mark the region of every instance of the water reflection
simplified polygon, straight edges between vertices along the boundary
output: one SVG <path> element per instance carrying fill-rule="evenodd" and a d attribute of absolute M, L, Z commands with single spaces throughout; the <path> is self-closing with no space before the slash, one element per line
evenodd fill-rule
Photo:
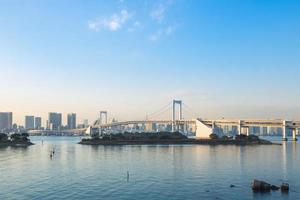
<path fill-rule="evenodd" d="M 276 199 L 300 199 L 300 182 L 300 161 L 298 157 L 299 143 L 286 142 L 281 145 L 249 146 L 235 146 L 177 145 L 147 145 L 117 146 L 87 146 L 77 144 L 79 138 L 44 138 L 43 146 L 40 140 L 35 139 L 35 145 L 26 149 L 0 148 L 0 199 L 45 199 L 45 196 L 49 199 L 91 199 L 95 198 L 104 199 L 169 199 L 213 199 L 217 197 L 221 199 Z M 283 195 L 279 192 L 272 192 L 268 194 L 257 194 L 252 192 L 250 185 L 253 178 L 258 178 L 274 184 L 279 184 L 284 180 L 288 180 L 292 188 L 289 196 Z M 55 147 L 55 154 L 52 161 L 49 157 L 49 152 Z M 127 183 L 127 171 L 131 177 Z M 230 184 L 235 184 L 236 188 L 230 188 Z M 27 188 L 29 192 L 19 193 Z"/>
<path fill-rule="evenodd" d="M 282 171 L 283 177 L 282 177 L 285 181 L 287 178 L 287 143 L 288 142 L 284 141 L 282 143 Z"/>

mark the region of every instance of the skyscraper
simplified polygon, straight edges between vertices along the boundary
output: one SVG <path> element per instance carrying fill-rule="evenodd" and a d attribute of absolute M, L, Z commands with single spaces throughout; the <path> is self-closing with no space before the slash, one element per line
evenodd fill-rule
<path fill-rule="evenodd" d="M 71 113 L 67 115 L 67 123 L 68 129 L 75 129 L 76 127 L 76 114 L 75 113 Z"/>
<path fill-rule="evenodd" d="M 36 117 L 35 120 L 35 129 L 41 129 L 41 117 Z"/>
<path fill-rule="evenodd" d="M 12 112 L 0 112 L 0 130 L 9 129 L 13 128 L 12 127 L 12 120 L 13 116 Z"/>
<path fill-rule="evenodd" d="M 34 116 L 25 116 L 25 129 L 30 130 L 30 129 L 34 129 Z"/>
<path fill-rule="evenodd" d="M 62 114 L 60 113 L 50 112 L 48 116 L 48 126 L 50 127 L 46 127 L 52 130 L 60 130 L 62 125 Z"/>

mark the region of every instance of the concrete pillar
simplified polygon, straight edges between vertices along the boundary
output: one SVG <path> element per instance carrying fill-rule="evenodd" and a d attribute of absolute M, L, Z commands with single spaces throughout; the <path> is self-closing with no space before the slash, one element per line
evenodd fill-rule
<path fill-rule="evenodd" d="M 287 132 L 286 122 L 284 119 L 283 124 L 283 128 L 282 126 L 283 131 L 283 135 L 282 139 L 283 141 L 287 141 L 286 130 Z"/>
<path fill-rule="evenodd" d="M 187 131 L 187 125 L 185 123 L 182 125 L 183 131 L 183 133 L 186 133 Z"/>
<path fill-rule="evenodd" d="M 175 132 L 175 100 L 173 100 L 172 113 L 172 132 Z"/>
<path fill-rule="evenodd" d="M 292 131 L 292 141 L 297 141 L 296 134 L 297 136 L 297 130 L 295 127 Z"/>
<path fill-rule="evenodd" d="M 101 110 L 99 114 L 99 118 L 98 125 L 99 125 L 98 128 L 98 136 L 101 136 L 101 131 L 102 133 L 101 126 Z"/>
<path fill-rule="evenodd" d="M 177 102 L 179 103 L 180 109 L 180 120 L 184 119 L 183 118 L 182 109 L 182 101 Z"/>
<path fill-rule="evenodd" d="M 240 135 L 242 132 L 242 124 L 240 119 L 238 122 L 238 134 Z"/>
<path fill-rule="evenodd" d="M 267 130 L 267 135 L 268 135 L 272 134 L 270 133 L 271 131 L 270 132 L 271 129 L 268 125 Z"/>
<path fill-rule="evenodd" d="M 215 133 L 215 123 L 216 122 L 212 121 L 212 133 Z"/>
<path fill-rule="evenodd" d="M 246 129 L 246 135 L 249 136 L 250 135 L 249 132 L 249 127 L 245 127 Z"/>

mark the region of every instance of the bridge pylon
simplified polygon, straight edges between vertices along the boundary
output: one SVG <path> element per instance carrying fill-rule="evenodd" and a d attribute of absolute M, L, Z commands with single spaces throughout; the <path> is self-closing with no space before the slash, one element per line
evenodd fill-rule
<path fill-rule="evenodd" d="M 176 105 L 179 105 L 179 120 L 182 120 L 183 119 L 182 110 L 182 100 L 173 100 L 173 104 L 172 115 L 172 132 L 175 132 L 176 122 Z"/>
<path fill-rule="evenodd" d="M 102 134 L 102 130 L 101 127 L 103 119 L 102 117 L 104 116 L 105 124 L 107 124 L 107 111 L 100 111 L 99 115 L 100 113 L 98 125 L 99 125 L 99 136 L 103 135 Z"/>

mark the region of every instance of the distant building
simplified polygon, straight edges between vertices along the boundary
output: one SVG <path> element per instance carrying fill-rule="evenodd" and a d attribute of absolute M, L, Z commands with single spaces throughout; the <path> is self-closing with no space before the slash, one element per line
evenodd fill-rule
<path fill-rule="evenodd" d="M 12 127 L 12 120 L 13 116 L 12 112 L 0 112 L 0 130 L 11 129 Z"/>
<path fill-rule="evenodd" d="M 76 129 L 76 114 L 75 113 L 71 113 L 67 115 L 67 125 L 68 129 Z"/>
<path fill-rule="evenodd" d="M 172 131 L 172 125 L 168 124 L 165 129 L 164 131 L 170 131 L 168 132 Z"/>
<path fill-rule="evenodd" d="M 88 123 L 88 119 L 84 119 L 83 123 L 85 128 L 87 128 L 89 126 Z"/>
<path fill-rule="evenodd" d="M 51 130 L 60 130 L 62 125 L 62 114 L 60 113 L 50 112 L 48 115 L 48 126 L 47 128 Z"/>
<path fill-rule="evenodd" d="M 25 129 L 30 130 L 34 129 L 34 116 L 25 116 Z"/>
<path fill-rule="evenodd" d="M 35 129 L 39 130 L 39 128 L 40 130 L 42 126 L 41 125 L 41 121 L 42 121 L 41 117 L 35 117 Z"/>
<path fill-rule="evenodd" d="M 84 124 L 78 124 L 77 127 L 79 129 L 86 128 Z"/>
<path fill-rule="evenodd" d="M 15 122 L 12 126 L 13 131 L 14 130 L 17 130 L 18 128 L 18 126 Z"/>

